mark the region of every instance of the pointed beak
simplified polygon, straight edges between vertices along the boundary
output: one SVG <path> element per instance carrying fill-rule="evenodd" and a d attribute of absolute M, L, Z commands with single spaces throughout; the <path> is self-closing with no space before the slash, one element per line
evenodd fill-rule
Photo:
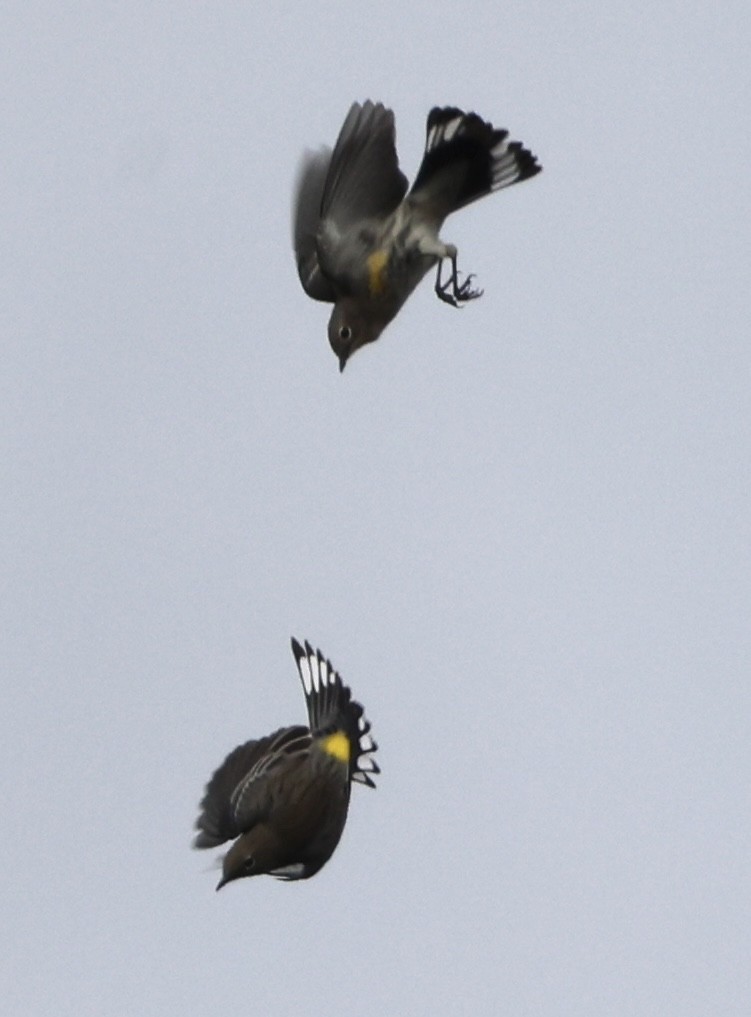
<path fill-rule="evenodd" d="M 230 881 L 225 877 L 223 876 L 220 880 L 215 889 L 215 891 L 218 891 Z"/>
<path fill-rule="evenodd" d="M 343 355 L 339 359 L 339 368 L 341 374 L 343 372 L 347 362 L 347 357 Z"/>

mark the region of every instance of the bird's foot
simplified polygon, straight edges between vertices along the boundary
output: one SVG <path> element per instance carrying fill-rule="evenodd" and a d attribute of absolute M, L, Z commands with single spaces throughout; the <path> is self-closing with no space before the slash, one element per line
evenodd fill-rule
<path fill-rule="evenodd" d="M 435 288 L 435 292 L 440 299 L 454 307 L 459 307 L 461 303 L 478 298 L 482 295 L 483 291 L 479 289 L 472 289 L 471 282 L 475 278 L 474 274 L 469 274 L 464 281 L 460 283 L 455 254 L 449 257 L 451 264 L 451 274 L 445 282 L 441 279 L 443 260 L 439 260 Z"/>

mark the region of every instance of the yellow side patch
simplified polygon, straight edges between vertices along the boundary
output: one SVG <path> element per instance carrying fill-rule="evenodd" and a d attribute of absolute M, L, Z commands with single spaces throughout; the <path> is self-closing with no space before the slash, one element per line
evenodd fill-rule
<path fill-rule="evenodd" d="M 322 747 L 324 751 L 333 756 L 341 762 L 349 764 L 350 760 L 350 741 L 342 731 L 337 731 L 326 737 L 322 742 Z"/>
<path fill-rule="evenodd" d="M 369 276 L 369 289 L 371 296 L 376 296 L 382 294 L 386 287 L 386 268 L 388 261 L 388 253 L 384 250 L 377 250 L 368 257 L 366 262 Z"/>

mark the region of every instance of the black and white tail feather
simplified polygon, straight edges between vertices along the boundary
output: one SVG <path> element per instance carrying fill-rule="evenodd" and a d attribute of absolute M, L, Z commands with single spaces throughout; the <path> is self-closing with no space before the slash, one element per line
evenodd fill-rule
<path fill-rule="evenodd" d="M 475 113 L 466 113 L 455 107 L 434 107 L 428 115 L 426 131 L 426 146 L 424 156 L 411 190 L 412 194 L 442 192 L 446 205 L 445 214 L 455 211 L 488 194 L 534 176 L 542 170 L 535 156 L 518 141 L 509 140 L 509 131 L 496 128 Z M 462 166 L 463 173 L 456 172 Z"/>
<path fill-rule="evenodd" d="M 324 658 L 320 650 L 315 650 L 307 641 L 302 645 L 292 637 L 291 645 L 305 695 L 311 733 L 315 737 L 321 737 L 342 729 L 348 738 L 352 749 L 350 768 L 350 779 L 370 787 L 376 787 L 371 775 L 380 774 L 380 769 L 372 755 L 378 746 L 370 734 L 371 726 L 365 717 L 363 707 L 352 699 L 351 691 L 344 683 L 328 659 Z"/>

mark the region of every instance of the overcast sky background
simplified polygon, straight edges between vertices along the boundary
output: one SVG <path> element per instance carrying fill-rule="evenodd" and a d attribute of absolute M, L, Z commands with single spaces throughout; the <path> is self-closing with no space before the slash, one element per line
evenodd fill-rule
<path fill-rule="evenodd" d="M 3 772 L 0 925 L 3 1012 L 13 1016 L 240 1014 L 316 1017 L 333 1014 L 745 1017 L 751 1012 L 751 567 L 749 290 L 751 15 L 748 3 L 383 2 L 374 5 L 71 3 L 12 4 L 0 15 L 2 155 L 1 623 L 0 750 Z M 458 213 L 443 230 L 486 293 L 460 312 L 441 304 L 426 281 L 377 344 L 357 353 L 342 377 L 325 338 L 328 308 L 306 298 L 296 277 L 290 243 L 291 191 L 302 149 L 333 142 L 352 100 L 371 97 L 395 108 L 401 168 L 412 179 L 421 158 L 426 112 L 437 103 L 473 108 L 524 141 L 542 160 L 543 175 Z M 355 786 L 348 827 L 331 863 L 309 883 L 246 880 L 216 894 L 212 856 L 189 849 L 198 802 L 210 773 L 236 744 L 306 717 L 288 639 L 293 634 L 321 646 L 367 708 L 384 770 L 376 792 Z"/>

